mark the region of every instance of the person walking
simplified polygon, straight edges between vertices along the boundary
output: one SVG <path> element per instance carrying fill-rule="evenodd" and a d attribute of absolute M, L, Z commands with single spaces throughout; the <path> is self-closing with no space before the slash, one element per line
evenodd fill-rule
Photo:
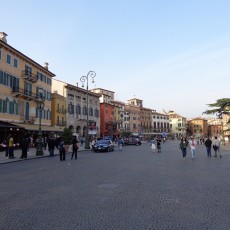
<path fill-rule="evenodd" d="M 44 150 L 48 149 L 47 148 L 47 137 L 44 137 Z"/>
<path fill-rule="evenodd" d="M 6 149 L 5 150 L 5 157 L 8 158 L 9 156 L 9 141 L 10 135 L 8 135 L 4 141 L 3 143 L 4 143 Z"/>
<path fill-rule="evenodd" d="M 211 152 L 212 142 L 209 137 L 208 137 L 204 143 L 207 151 L 207 156 L 210 157 L 211 157 Z"/>
<path fill-rule="evenodd" d="M 191 140 L 189 142 L 190 150 L 191 148 L 192 159 L 195 159 L 196 148 L 197 144 L 196 139 L 195 141 L 193 137 L 191 137 Z"/>
<path fill-rule="evenodd" d="M 24 136 L 22 138 L 21 144 L 21 148 L 22 152 L 21 153 L 21 158 L 20 156 L 21 159 L 25 158 L 26 159 L 27 158 L 27 154 L 29 143 L 27 136 L 24 134 Z"/>
<path fill-rule="evenodd" d="M 60 161 L 65 161 L 66 155 L 66 151 L 64 145 L 64 141 L 61 137 L 59 147 Z"/>
<path fill-rule="evenodd" d="M 123 148 L 123 142 L 122 138 L 119 138 L 118 142 L 119 152 L 122 152 Z"/>
<path fill-rule="evenodd" d="M 10 134 L 8 142 L 9 155 L 9 159 L 11 159 L 15 158 L 14 155 L 14 140 L 11 134 Z"/>
<path fill-rule="evenodd" d="M 79 145 L 79 143 L 76 136 L 73 137 L 72 146 L 72 152 L 71 161 L 75 155 L 75 159 L 77 159 L 77 153 Z"/>
<path fill-rule="evenodd" d="M 52 158 L 54 155 L 54 150 L 56 146 L 56 140 L 53 136 L 52 134 L 48 140 L 47 139 L 48 149 L 49 153 Z"/>
<path fill-rule="evenodd" d="M 151 148 L 152 152 L 154 152 L 155 154 L 156 150 L 156 143 L 154 139 L 152 139 L 150 143 Z"/>
<path fill-rule="evenodd" d="M 156 140 L 157 147 L 157 151 L 158 153 L 161 152 L 161 138 L 159 136 Z"/>
<path fill-rule="evenodd" d="M 189 143 L 188 142 L 186 138 L 184 137 L 182 137 L 180 142 L 179 146 L 182 152 L 183 159 L 185 159 L 187 152 L 187 148 Z"/>
<path fill-rule="evenodd" d="M 222 156 L 220 150 L 220 141 L 217 137 L 216 135 L 215 138 L 213 141 L 213 148 L 215 152 L 214 158 L 215 157 L 217 157 L 217 153 L 219 153 L 220 159 Z"/>

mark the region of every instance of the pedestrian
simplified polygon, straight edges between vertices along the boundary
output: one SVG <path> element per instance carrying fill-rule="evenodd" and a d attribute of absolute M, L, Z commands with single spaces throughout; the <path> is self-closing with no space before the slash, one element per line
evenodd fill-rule
<path fill-rule="evenodd" d="M 161 138 L 159 136 L 156 140 L 157 146 L 157 151 L 158 153 L 161 152 Z"/>
<path fill-rule="evenodd" d="M 10 135 L 8 135 L 4 141 L 3 143 L 4 143 L 6 149 L 5 150 L 5 157 L 8 158 L 9 154 L 9 141 Z"/>
<path fill-rule="evenodd" d="M 48 149 L 47 148 L 47 137 L 44 137 L 44 150 Z"/>
<path fill-rule="evenodd" d="M 220 141 L 217 137 L 216 135 L 215 138 L 213 142 L 213 148 L 215 153 L 214 157 L 217 157 L 217 153 L 219 153 L 220 159 L 222 156 L 220 150 Z"/>
<path fill-rule="evenodd" d="M 123 142 L 122 138 L 119 138 L 118 143 L 119 151 L 122 152 L 123 148 Z"/>
<path fill-rule="evenodd" d="M 64 145 L 64 141 L 61 137 L 59 147 L 60 161 L 65 161 L 66 155 L 66 151 Z"/>
<path fill-rule="evenodd" d="M 152 152 L 154 152 L 155 154 L 156 150 L 156 143 L 154 139 L 153 138 L 150 142 L 150 144 Z"/>
<path fill-rule="evenodd" d="M 14 155 L 14 140 L 11 134 L 10 134 L 8 142 L 9 152 L 9 159 L 11 159 L 15 158 Z"/>
<path fill-rule="evenodd" d="M 24 134 L 22 138 L 21 145 L 20 143 L 21 147 L 21 151 L 22 149 L 21 156 L 20 158 L 22 159 L 25 158 L 26 159 L 27 158 L 27 154 L 29 143 L 27 136 Z"/>
<path fill-rule="evenodd" d="M 77 152 L 79 147 L 79 143 L 76 136 L 74 136 L 72 142 L 72 152 L 71 161 L 75 155 L 75 159 L 77 159 Z"/>
<path fill-rule="evenodd" d="M 30 136 L 28 139 L 28 144 L 29 142 L 27 152 L 28 154 L 30 149 L 31 148 L 33 147 L 33 138 Z"/>
<path fill-rule="evenodd" d="M 210 157 L 211 157 L 211 152 L 212 142 L 209 137 L 208 137 L 204 143 L 206 147 L 207 152 L 207 156 Z"/>
<path fill-rule="evenodd" d="M 179 145 L 180 148 L 182 152 L 183 159 L 185 159 L 187 152 L 187 148 L 189 143 L 188 142 L 186 138 L 184 136 L 183 138 L 182 136 L 181 141 Z"/>
<path fill-rule="evenodd" d="M 54 150 L 56 146 L 56 141 L 54 137 L 53 136 L 52 134 L 48 140 L 47 139 L 48 149 L 49 153 L 52 158 L 54 155 Z"/>
<path fill-rule="evenodd" d="M 90 150 L 93 151 L 94 146 L 96 142 L 96 140 L 97 139 L 93 138 L 90 144 Z"/>
<path fill-rule="evenodd" d="M 195 159 L 196 148 L 197 146 L 197 141 L 193 139 L 195 138 L 191 137 L 191 140 L 189 142 L 190 150 L 191 148 L 192 159 Z"/>

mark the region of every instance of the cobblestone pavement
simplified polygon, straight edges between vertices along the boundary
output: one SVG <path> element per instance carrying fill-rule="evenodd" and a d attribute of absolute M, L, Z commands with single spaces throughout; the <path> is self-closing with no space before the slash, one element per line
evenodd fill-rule
<path fill-rule="evenodd" d="M 5 150 L 4 152 L 0 152 L 0 164 L 4 164 L 11 163 L 19 161 L 29 160 L 33 159 L 37 159 L 45 157 L 49 157 L 50 155 L 48 149 L 43 149 L 44 155 L 40 156 L 36 156 L 36 148 L 30 148 L 28 153 L 27 154 L 27 158 L 25 159 L 21 159 L 21 149 L 14 150 L 14 158 L 12 159 L 7 158 L 9 157 L 5 157 Z M 55 147 L 54 155 L 59 155 L 59 150 L 56 148 Z M 78 151 L 85 151 L 85 150 L 84 146 L 80 146 Z M 67 154 L 71 153 L 71 145 L 68 152 L 67 153 Z"/>
<path fill-rule="evenodd" d="M 0 164 L 0 230 L 34 229 L 43 230 L 47 229 L 100 230 L 146 230 L 163 229 L 188 230 L 192 229 L 197 230 L 209 229 L 214 230 L 225 230 L 230 229 L 230 153 L 229 149 L 222 149 L 222 158 L 207 157 L 204 146 L 198 146 L 196 159 L 192 160 L 190 150 L 185 161 L 178 147 L 179 143 L 175 141 L 162 144 L 162 153 L 152 153 L 148 143 L 137 146 L 125 146 L 122 153 L 116 148 L 115 152 L 105 153 L 95 153 L 87 151 L 79 152 L 77 160 L 70 160 L 69 154 L 66 161 L 60 162 L 58 157 L 45 157 L 34 160 L 20 161 L 10 164 Z"/>

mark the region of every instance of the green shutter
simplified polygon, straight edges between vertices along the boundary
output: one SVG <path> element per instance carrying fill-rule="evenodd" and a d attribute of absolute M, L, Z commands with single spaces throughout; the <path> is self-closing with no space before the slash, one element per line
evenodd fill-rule
<path fill-rule="evenodd" d="M 2 112 L 2 99 L 0 99 L 0 112 Z"/>
<path fill-rule="evenodd" d="M 18 115 L 18 104 L 16 102 L 16 115 Z"/>
<path fill-rule="evenodd" d="M 5 100 L 3 100 L 3 113 L 6 113 L 7 109 L 7 101 Z"/>

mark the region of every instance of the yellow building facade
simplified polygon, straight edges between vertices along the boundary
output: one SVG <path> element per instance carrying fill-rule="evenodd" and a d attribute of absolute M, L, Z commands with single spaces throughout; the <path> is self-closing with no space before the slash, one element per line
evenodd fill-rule
<path fill-rule="evenodd" d="M 51 122 L 52 126 L 63 127 L 63 129 L 66 125 L 66 98 L 63 96 L 56 93 L 52 93 L 52 101 L 51 112 L 52 110 L 51 118 L 52 116 Z"/>
<path fill-rule="evenodd" d="M 51 91 L 52 79 L 55 75 L 48 70 L 48 63 L 42 66 L 33 60 L 11 46 L 7 42 L 7 34 L 0 32 L 0 88 L 1 86 L 0 95 L 0 119 L 3 121 L 13 123 L 30 130 L 37 130 L 38 128 L 40 114 L 39 103 L 43 103 L 41 114 L 41 124 L 44 126 L 51 126 Z"/>

